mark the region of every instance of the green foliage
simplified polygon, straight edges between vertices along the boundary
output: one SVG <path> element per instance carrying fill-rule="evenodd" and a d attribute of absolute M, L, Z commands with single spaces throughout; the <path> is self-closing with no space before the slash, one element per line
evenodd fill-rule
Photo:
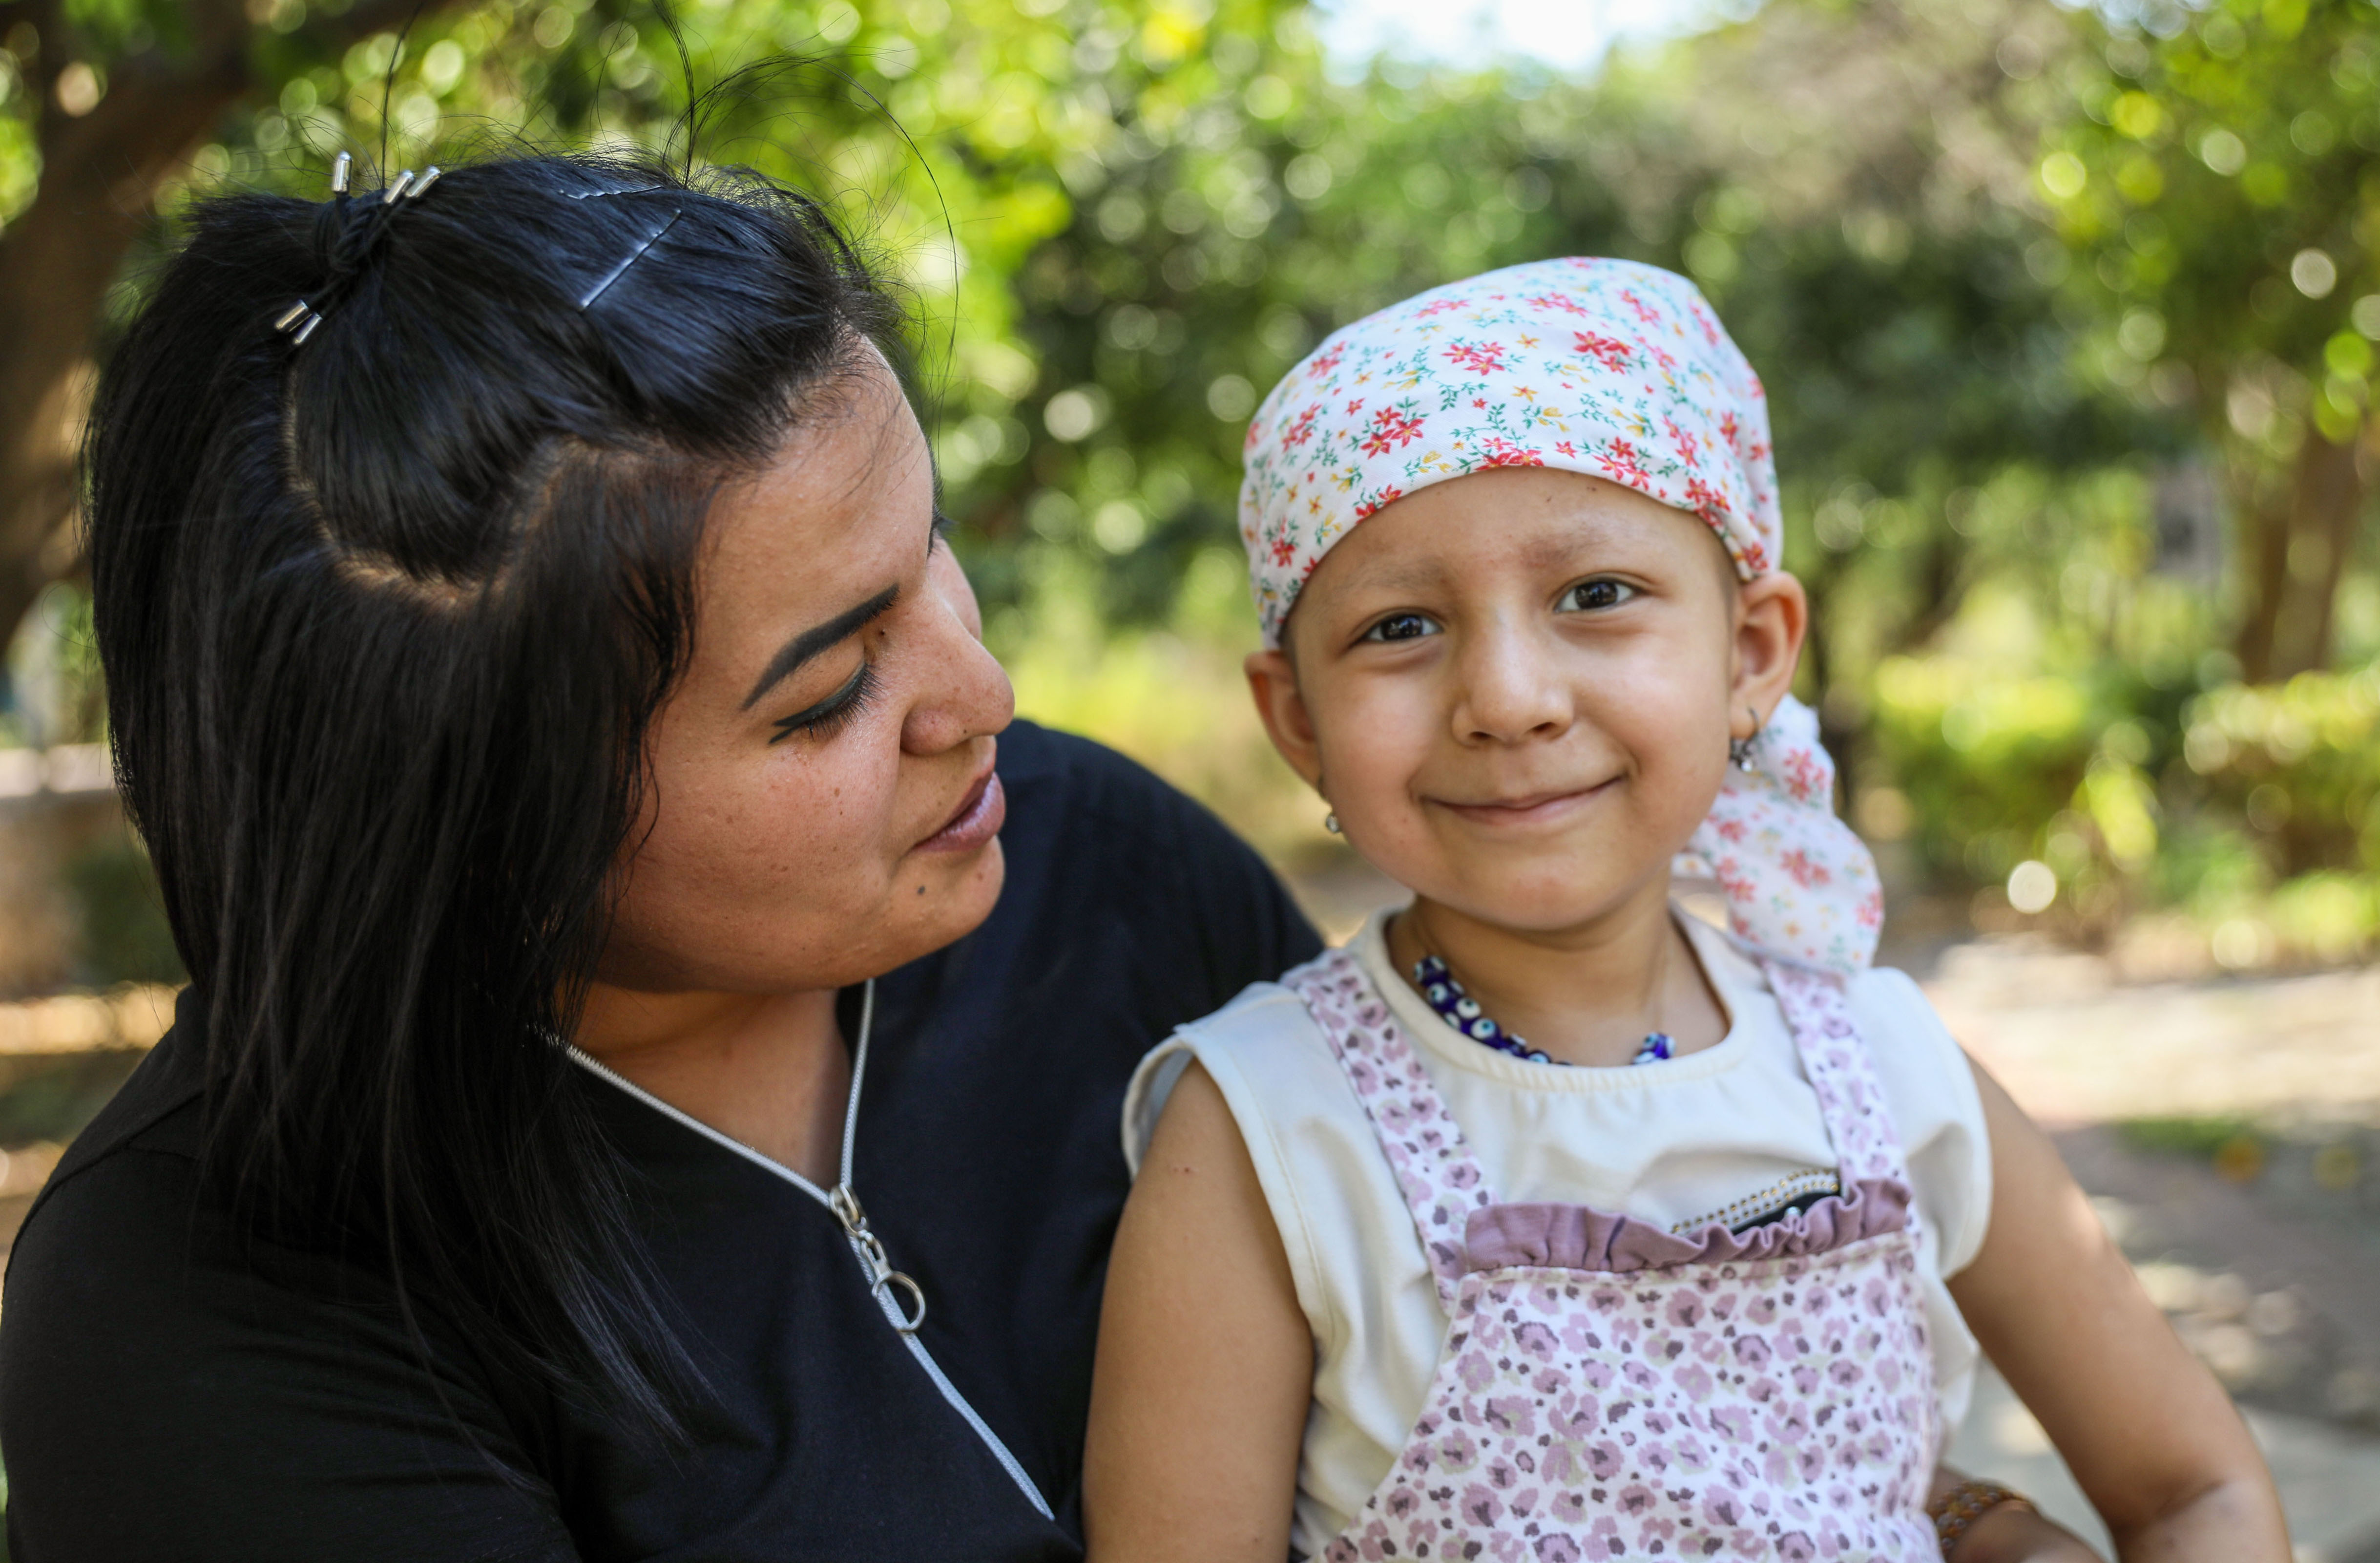
<path fill-rule="evenodd" d="M 2362 421 L 2371 355 L 2357 330 L 2356 302 L 2380 287 L 2373 254 L 2380 231 L 2380 31 L 2368 0 L 2220 0 L 2164 39 L 2116 32 L 2092 55 L 2076 55 L 2063 84 L 2080 111 L 2046 136 L 2035 180 L 2058 232 L 2086 263 L 2075 283 L 2105 300 L 2083 356 L 2103 377 L 2175 401 L 2193 399 L 2210 432 L 2282 448 L 2307 417 L 2334 439 L 2350 438 Z"/>
<path fill-rule="evenodd" d="M 2266 527 L 2304 487 L 2301 451 L 2362 437 L 2380 327 L 2380 18 L 2368 0 L 2223 0 L 2099 16 L 1992 0 L 1771 0 L 1761 13 L 1577 82 L 1517 64 L 1462 74 L 1385 61 L 1357 77 L 1325 68 L 1301 6 L 1282 0 L 696 0 L 684 10 L 687 61 L 642 0 L 501 0 L 430 12 L 402 47 L 386 32 L 334 51 L 320 24 L 350 0 L 255 0 L 254 93 L 161 200 L 160 243 L 188 190 L 258 185 L 312 195 L 341 146 L 409 165 L 528 134 L 749 163 L 834 202 L 911 290 L 921 388 L 960 544 L 1027 712 L 1099 730 L 1165 767 L 1279 851 L 1312 840 L 1317 808 L 1264 750 L 1235 671 L 1250 639 L 1233 522 L 1240 435 L 1257 397 L 1328 331 L 1424 286 L 1550 253 L 1619 254 L 1686 270 L 1709 294 L 1768 385 L 1792 562 L 1815 604 L 1805 677 L 1854 790 L 1939 885 L 1994 886 L 2026 860 L 2056 872 L 2059 913 L 2090 930 L 2152 904 L 2266 921 L 2284 943 L 2342 950 L 2372 935 L 2380 766 L 2370 675 L 2323 673 L 2265 690 L 2239 687 L 2240 625 L 2321 614 L 2302 665 L 2380 657 L 2380 581 L 2361 532 Z M 98 87 L 121 57 L 170 38 L 176 10 L 160 0 L 79 0 L 70 10 Z M 17 55 L 0 52 L 0 222 L 30 200 L 39 176 Z M 686 130 L 686 73 L 698 83 L 735 82 Z"/>
<path fill-rule="evenodd" d="M 2233 1117 L 2152 1117 L 2125 1120 L 2119 1128 L 2124 1140 L 2142 1150 L 2211 1159 L 2227 1144 L 2254 1137 L 2255 1128 L 2248 1120 Z"/>

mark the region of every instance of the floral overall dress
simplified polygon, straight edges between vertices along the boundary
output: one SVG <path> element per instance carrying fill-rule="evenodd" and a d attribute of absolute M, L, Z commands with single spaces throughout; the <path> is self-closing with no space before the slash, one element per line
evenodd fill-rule
<path fill-rule="evenodd" d="M 1499 1203 L 1427 1070 L 1356 961 L 1343 951 L 1330 953 L 1284 978 L 1314 1014 L 1374 1127 L 1414 1216 L 1451 1324 L 1425 1406 L 1395 1466 L 1323 1555 L 1329 1563 L 1412 1558 L 1574 1563 L 1584 1559 L 1707 1557 L 1926 1563 L 1939 1553 L 1924 1505 L 1939 1435 L 1916 1253 L 1916 1216 L 1898 1137 L 1837 979 L 1772 963 L 1767 968 L 1840 1162 L 1840 1193 L 1739 1234 L 1715 1223 L 1685 1236 L 1580 1205 Z"/>

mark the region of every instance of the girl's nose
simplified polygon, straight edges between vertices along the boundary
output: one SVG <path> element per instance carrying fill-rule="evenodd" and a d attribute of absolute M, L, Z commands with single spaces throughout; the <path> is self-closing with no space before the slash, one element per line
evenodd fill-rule
<path fill-rule="evenodd" d="M 1496 627 L 1473 637 L 1454 664 L 1461 685 L 1453 714 L 1456 736 L 1463 742 L 1515 743 L 1560 736 L 1571 726 L 1575 714 L 1568 684 L 1560 676 L 1555 660 L 1535 638 L 1516 629 Z"/>

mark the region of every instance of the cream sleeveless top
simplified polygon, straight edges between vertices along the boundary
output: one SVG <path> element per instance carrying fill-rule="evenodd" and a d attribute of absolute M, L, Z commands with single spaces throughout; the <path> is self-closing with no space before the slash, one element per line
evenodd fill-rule
<path fill-rule="evenodd" d="M 1439 1361 L 1448 1321 L 1411 1215 L 1365 1112 L 1305 1004 L 1284 987 L 1259 983 L 1215 1015 L 1186 1027 L 1144 1059 L 1124 1101 L 1124 1150 L 1135 1171 L 1171 1086 L 1193 1057 L 1214 1078 L 1239 1126 L 1286 1252 L 1297 1295 L 1315 1338 L 1316 1374 L 1301 1462 L 1293 1540 L 1298 1553 L 1312 1557 L 1345 1528 L 1404 1448 Z M 1713 1216 L 1738 1227 L 1809 1195 L 1837 1157 L 1786 1020 L 1759 967 L 1718 931 L 1682 912 L 1678 919 L 1730 1021 L 1721 1043 L 1674 1060 L 1602 1069 L 1531 1064 L 1459 1035 L 1390 968 L 1379 913 L 1348 946 L 1393 1012 L 1502 1199 L 1584 1203 L 1670 1227 L 1695 1228 Z M 1914 983 L 1900 971 L 1877 969 L 1852 980 L 1848 998 L 1904 1145 L 1920 1221 L 1919 1270 L 1942 1427 L 1956 1427 L 1968 1404 L 1978 1351 L 1943 1283 L 1973 1260 L 1988 1224 L 1990 1146 L 1971 1068 Z"/>

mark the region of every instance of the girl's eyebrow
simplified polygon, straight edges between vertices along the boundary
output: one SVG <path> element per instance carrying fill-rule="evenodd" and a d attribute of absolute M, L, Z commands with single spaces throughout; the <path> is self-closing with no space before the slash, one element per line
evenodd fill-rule
<path fill-rule="evenodd" d="M 1364 563 L 1343 582 L 1343 589 L 1396 592 L 1420 592 L 1441 585 L 1449 579 L 1447 569 L 1438 561 L 1392 557 Z"/>
<path fill-rule="evenodd" d="M 823 623 L 795 635 L 779 650 L 738 709 L 747 711 L 771 689 L 809 660 L 852 636 L 890 609 L 898 598 L 900 588 L 897 583 Z"/>

